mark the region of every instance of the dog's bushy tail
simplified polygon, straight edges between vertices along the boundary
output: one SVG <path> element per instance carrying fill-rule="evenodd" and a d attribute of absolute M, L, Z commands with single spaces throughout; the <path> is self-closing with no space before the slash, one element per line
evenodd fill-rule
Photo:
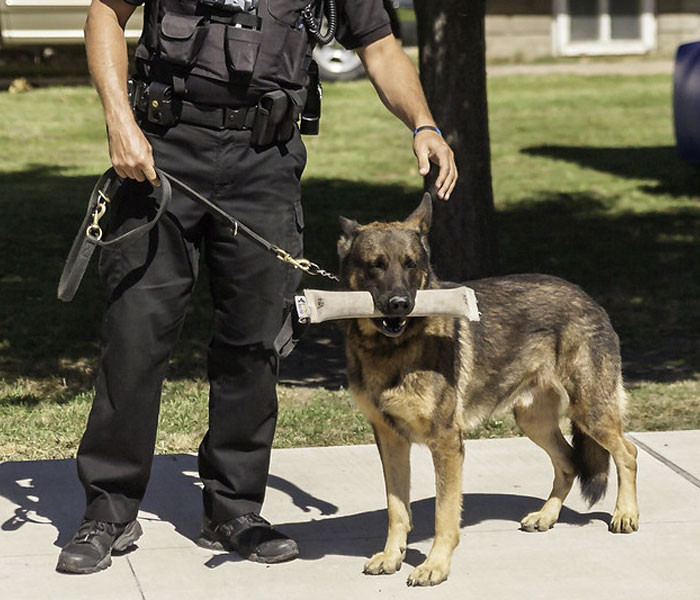
<path fill-rule="evenodd" d="M 582 495 L 591 506 L 600 500 L 605 494 L 608 482 L 609 458 L 609 452 L 583 431 L 576 423 L 572 422 L 572 431 L 573 459 L 580 485 Z"/>

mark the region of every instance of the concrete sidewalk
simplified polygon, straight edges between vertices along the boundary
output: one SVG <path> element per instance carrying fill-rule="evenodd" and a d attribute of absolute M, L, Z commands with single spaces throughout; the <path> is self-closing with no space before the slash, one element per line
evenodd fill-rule
<path fill-rule="evenodd" d="M 387 522 L 381 470 L 376 448 L 368 446 L 275 450 L 264 515 L 300 542 L 302 558 L 287 564 L 267 566 L 241 561 L 236 556 L 207 552 L 192 544 L 200 523 L 201 511 L 195 456 L 185 455 L 157 457 L 140 519 L 144 532 L 136 550 L 115 558 L 111 569 L 89 576 L 60 575 L 54 569 L 59 549 L 74 533 L 84 506 L 73 460 L 5 463 L 0 466 L 0 596 L 6 600 L 145 600 L 223 599 L 282 600 L 403 598 L 428 595 L 433 598 L 604 599 L 698 599 L 700 594 L 700 431 L 629 434 L 640 445 L 639 468 L 640 531 L 630 535 L 612 535 L 606 530 L 615 499 L 614 472 L 607 498 L 589 510 L 574 487 L 557 525 L 548 534 L 518 532 L 518 522 L 525 513 L 538 509 L 551 488 L 551 467 L 545 454 L 527 439 L 467 441 L 461 543 L 454 554 L 450 579 L 431 590 L 410 590 L 404 585 L 408 574 L 430 549 L 434 512 L 432 463 L 425 448 L 414 448 L 412 460 L 414 532 L 410 535 L 408 555 L 400 573 L 389 576 L 364 576 L 361 571 L 365 558 L 381 548 Z"/>

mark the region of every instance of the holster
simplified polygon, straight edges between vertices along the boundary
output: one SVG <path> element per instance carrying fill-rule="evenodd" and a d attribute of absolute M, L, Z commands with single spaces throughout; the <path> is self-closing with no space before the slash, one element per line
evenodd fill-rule
<path fill-rule="evenodd" d="M 180 102 L 174 93 L 172 86 L 156 81 L 148 83 L 129 77 L 127 85 L 128 96 L 131 107 L 137 119 L 145 119 L 149 122 L 165 127 L 173 126 L 178 122 L 180 111 Z"/>
<path fill-rule="evenodd" d="M 258 102 L 256 116 L 252 130 L 251 141 L 252 146 L 265 146 L 275 143 L 288 141 L 292 137 L 296 119 L 293 114 L 294 105 L 287 93 L 282 90 L 275 90 L 262 95 Z"/>

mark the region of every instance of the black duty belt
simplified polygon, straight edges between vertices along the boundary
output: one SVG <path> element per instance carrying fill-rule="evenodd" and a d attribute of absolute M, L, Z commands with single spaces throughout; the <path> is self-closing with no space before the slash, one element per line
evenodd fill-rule
<path fill-rule="evenodd" d="M 209 107 L 205 105 L 199 105 L 186 101 L 182 101 L 179 116 L 180 122 L 218 129 L 248 130 L 253 128 L 257 107 L 242 107 L 238 108 L 220 107 Z"/>
<path fill-rule="evenodd" d="M 86 214 L 67 258 L 58 286 L 58 299 L 65 301 L 72 300 L 82 280 L 92 254 L 97 246 L 103 247 L 120 248 L 132 243 L 145 234 L 156 225 L 158 220 L 167 209 L 172 197 L 172 184 L 180 188 L 192 200 L 201 206 L 209 213 L 229 224 L 234 235 L 241 233 L 281 261 L 311 275 L 320 275 L 336 281 L 337 277 L 320 268 L 314 263 L 306 259 L 293 257 L 285 250 L 271 243 L 231 215 L 173 176 L 157 168 L 155 170 L 160 182 L 160 187 L 154 187 L 155 200 L 158 206 L 155 216 L 146 223 L 137 227 L 110 240 L 104 240 L 99 221 L 106 211 L 111 200 L 123 181 L 111 167 L 100 177 L 91 194 Z"/>
<path fill-rule="evenodd" d="M 180 122 L 217 129 L 227 129 L 242 130 L 253 129 L 257 112 L 257 106 L 232 107 L 206 105 L 178 99 L 171 85 L 158 82 L 147 83 L 130 77 L 128 85 L 128 91 L 129 101 L 137 118 L 153 123 L 166 126 L 170 126 Z"/>
<path fill-rule="evenodd" d="M 180 122 L 216 129 L 251 130 L 250 145 L 262 147 L 275 143 L 286 143 L 293 137 L 296 124 L 301 114 L 306 98 L 306 93 L 279 89 L 263 93 L 254 107 L 231 107 L 202 105 L 181 99 L 181 94 L 175 89 L 179 86 L 184 92 L 184 79 L 174 76 L 173 85 L 157 81 L 145 82 L 130 77 L 127 88 L 130 105 L 138 119 L 164 127 L 171 127 Z M 307 126 L 316 118 L 307 116 L 305 131 L 313 133 L 312 129 Z M 175 85 L 176 79 L 180 84 Z"/>

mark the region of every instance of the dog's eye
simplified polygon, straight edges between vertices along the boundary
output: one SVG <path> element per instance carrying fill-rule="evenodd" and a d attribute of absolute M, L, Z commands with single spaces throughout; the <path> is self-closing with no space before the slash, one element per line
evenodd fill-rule
<path fill-rule="evenodd" d="M 416 267 L 417 265 L 416 261 L 411 257 L 406 257 L 404 260 L 404 267 L 408 269 L 412 269 Z"/>

